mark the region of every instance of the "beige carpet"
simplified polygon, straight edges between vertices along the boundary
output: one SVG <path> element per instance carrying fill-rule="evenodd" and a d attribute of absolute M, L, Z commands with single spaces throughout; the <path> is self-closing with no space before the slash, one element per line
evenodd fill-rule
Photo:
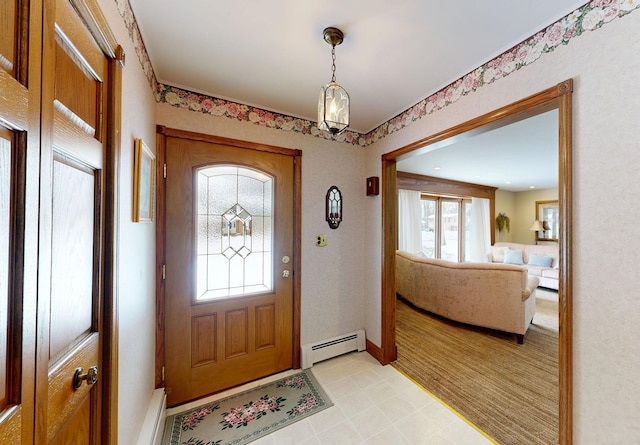
<path fill-rule="evenodd" d="M 517 345 L 515 335 L 459 324 L 419 310 L 399 299 L 397 307 L 396 333 L 399 359 L 393 365 L 415 380 L 501 444 L 556 444 L 558 440 L 558 345 L 557 292 L 537 289 L 537 314 L 525 337 L 525 344 Z"/>

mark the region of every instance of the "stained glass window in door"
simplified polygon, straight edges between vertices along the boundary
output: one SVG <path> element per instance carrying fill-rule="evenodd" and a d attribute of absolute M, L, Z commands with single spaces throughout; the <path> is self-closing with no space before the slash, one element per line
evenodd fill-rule
<path fill-rule="evenodd" d="M 234 165 L 217 165 L 201 168 L 196 171 L 197 194 L 196 203 L 197 216 L 196 245 L 196 300 L 205 300 L 239 296 L 271 291 L 273 287 L 273 262 L 272 258 L 273 232 L 273 178 L 256 170 Z"/>

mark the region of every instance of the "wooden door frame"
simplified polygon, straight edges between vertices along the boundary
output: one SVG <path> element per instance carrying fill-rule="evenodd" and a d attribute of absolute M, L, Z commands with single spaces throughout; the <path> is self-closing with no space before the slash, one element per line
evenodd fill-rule
<path fill-rule="evenodd" d="M 165 173 L 166 151 L 166 138 L 171 137 L 231 146 L 240 148 L 290 156 L 294 157 L 293 226 L 293 328 L 293 369 L 300 368 L 301 355 L 300 348 L 301 316 L 301 186 L 302 160 L 302 151 L 298 150 L 188 131 L 157 126 L 156 153 L 157 180 L 156 225 L 156 327 L 156 372 L 155 387 L 159 388 L 164 386 L 165 346 L 164 336 L 165 328 L 165 284 L 164 273 L 166 261 L 166 188 Z"/>
<path fill-rule="evenodd" d="M 427 146 L 438 143 L 450 138 L 465 138 L 480 132 L 480 127 L 496 127 L 507 121 L 515 121 L 552 109 L 558 109 L 559 145 L 559 191 L 560 223 L 559 251 L 560 255 L 559 296 L 559 444 L 568 445 L 572 443 L 573 398 L 572 375 L 573 365 L 572 330 L 572 257 L 572 102 L 573 80 L 569 79 L 531 96 L 417 141 L 382 156 L 382 228 L 383 234 L 382 247 L 383 269 L 382 276 L 381 341 L 382 345 L 380 355 L 384 365 L 397 359 L 395 330 L 396 318 L 395 273 L 395 255 L 397 243 L 397 207 L 396 160 L 414 153 L 428 150 Z"/>
<path fill-rule="evenodd" d="M 108 83 L 106 95 L 107 107 L 105 141 L 106 148 L 103 166 L 103 174 L 105 178 L 104 205 L 103 255 L 104 255 L 102 318 L 101 348 L 103 369 L 100 375 L 102 382 L 102 424 L 101 428 L 102 438 L 101 443 L 114 445 L 118 444 L 118 328 L 118 278 L 119 200 L 120 193 L 119 188 L 120 172 L 122 105 L 122 71 L 125 65 L 125 54 L 112 32 L 96 0 L 70 0 L 108 60 Z"/>

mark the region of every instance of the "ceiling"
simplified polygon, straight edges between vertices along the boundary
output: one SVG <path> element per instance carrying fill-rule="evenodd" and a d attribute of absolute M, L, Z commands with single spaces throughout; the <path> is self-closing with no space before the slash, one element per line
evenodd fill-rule
<path fill-rule="evenodd" d="M 438 144 L 433 150 L 419 156 L 408 157 L 397 162 L 397 170 L 400 171 L 496 187 L 505 191 L 519 192 L 534 189 L 554 188 L 558 186 L 558 110 L 551 110 L 533 117 L 450 143 Z"/>
<path fill-rule="evenodd" d="M 325 27 L 334 26 L 344 31 L 344 42 L 336 48 L 336 80 L 348 91 L 351 101 L 351 131 L 367 133 L 586 3 L 582 0 L 538 0 L 529 2 L 508 0 L 481 0 L 462 2 L 448 2 L 432 0 L 327 0 L 320 2 L 293 0 L 258 1 L 186 0 L 130 0 L 157 78 L 161 83 L 287 115 L 316 121 L 318 90 L 331 79 L 331 47 L 323 39 L 322 32 Z"/>

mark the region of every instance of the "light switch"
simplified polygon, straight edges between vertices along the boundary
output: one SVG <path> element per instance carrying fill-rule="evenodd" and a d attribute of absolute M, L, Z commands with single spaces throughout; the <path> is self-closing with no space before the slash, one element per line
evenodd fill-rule
<path fill-rule="evenodd" d="M 323 247 L 327 246 L 327 235 L 325 234 L 319 234 L 321 235 L 316 235 L 315 245 L 318 247 Z"/>

